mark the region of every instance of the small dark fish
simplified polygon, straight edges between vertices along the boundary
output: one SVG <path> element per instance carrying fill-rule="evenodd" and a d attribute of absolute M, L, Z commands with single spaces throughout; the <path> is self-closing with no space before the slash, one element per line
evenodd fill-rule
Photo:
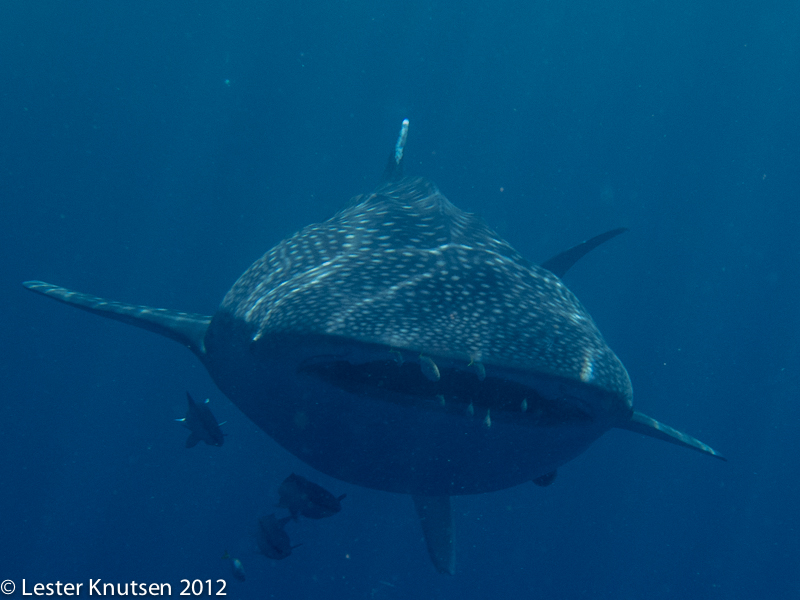
<path fill-rule="evenodd" d="M 557 475 L 557 470 L 552 471 L 539 477 L 532 479 L 533 483 L 541 487 L 546 487 L 552 484 L 555 480 Z"/>
<path fill-rule="evenodd" d="M 303 477 L 293 473 L 284 480 L 279 489 L 279 507 L 289 510 L 294 520 L 300 515 L 308 518 L 319 519 L 331 516 L 341 511 L 340 501 L 345 498 L 346 494 L 336 497 L 319 485 L 309 481 Z"/>
<path fill-rule="evenodd" d="M 239 581 L 245 581 L 246 578 L 244 569 L 242 564 L 240 560 L 229 555 L 227 549 L 222 557 L 223 560 L 229 560 L 231 564 L 231 569 L 233 577 Z"/>
<path fill-rule="evenodd" d="M 276 519 L 274 513 L 260 519 L 257 534 L 257 543 L 260 551 L 269 558 L 280 560 L 289 556 L 294 548 L 300 545 L 292 546 L 288 534 L 284 531 L 284 527 L 291 517 L 285 517 L 281 519 Z"/>
<path fill-rule="evenodd" d="M 187 391 L 188 409 L 186 415 L 183 419 L 176 419 L 192 432 L 186 442 L 186 447 L 191 448 L 201 441 L 213 446 L 222 446 L 224 442 L 224 435 L 221 430 L 219 425 L 207 405 L 209 401 L 208 399 L 203 403 L 199 404 L 195 402 Z"/>

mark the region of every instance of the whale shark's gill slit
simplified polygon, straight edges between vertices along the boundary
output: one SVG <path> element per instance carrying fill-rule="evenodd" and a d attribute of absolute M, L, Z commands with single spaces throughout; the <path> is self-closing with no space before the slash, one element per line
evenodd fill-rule
<path fill-rule="evenodd" d="M 513 418 L 538 426 L 553 426 L 576 422 L 592 422 L 595 418 L 585 407 L 577 405 L 572 398 L 552 399 L 545 398 L 533 388 L 511 380 L 487 376 L 483 382 L 478 382 L 474 372 L 445 367 L 441 369 L 441 377 L 437 382 L 427 378 L 418 363 L 410 362 L 399 365 L 393 360 L 380 360 L 355 364 L 328 356 L 308 360 L 298 367 L 298 373 L 315 377 L 349 393 L 378 398 L 398 404 L 440 410 L 460 416 L 468 415 L 468 406 L 473 406 L 473 412 L 482 412 L 491 408 L 493 420 L 512 412 Z M 527 410 L 520 410 L 524 401 Z"/>

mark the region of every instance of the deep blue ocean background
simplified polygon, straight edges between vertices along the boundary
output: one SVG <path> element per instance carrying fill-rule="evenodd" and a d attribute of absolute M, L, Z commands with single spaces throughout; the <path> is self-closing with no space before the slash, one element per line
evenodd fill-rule
<path fill-rule="evenodd" d="M 800 310 L 800 5 L 797 1 L 417 1 L 127 2 L 6 0 L 0 4 L 0 408 L 0 579 L 36 581 L 170 582 L 177 596 L 180 579 L 229 579 L 228 598 L 796 598 L 800 593 Z M 411 119 L 406 173 L 431 177 L 456 206 L 479 214 L 526 257 L 538 262 L 602 231 L 623 225 L 631 230 L 584 258 L 565 278 L 631 373 L 637 408 L 712 445 L 729 457 L 727 463 L 631 433 L 613 430 L 565 468 L 551 488 L 528 486 L 454 500 L 458 565 L 454 578 L 434 573 L 410 498 L 351 486 L 314 472 L 255 427 L 220 393 L 196 358 L 170 340 L 54 303 L 21 288 L 22 280 L 38 279 L 121 301 L 211 314 L 240 273 L 283 237 L 334 214 L 352 196 L 374 188 L 404 117 Z M 256 553 L 256 518 L 273 511 L 278 484 L 293 470 L 348 498 L 332 519 L 287 525 L 293 541 L 304 543 L 286 560 L 275 563 Z M 224 447 L 183 448 L 187 432 L 173 421 L 184 414 L 186 390 L 210 402 L 228 437 Z M 234 582 L 222 554 L 226 549 L 243 561 L 248 581 Z"/>

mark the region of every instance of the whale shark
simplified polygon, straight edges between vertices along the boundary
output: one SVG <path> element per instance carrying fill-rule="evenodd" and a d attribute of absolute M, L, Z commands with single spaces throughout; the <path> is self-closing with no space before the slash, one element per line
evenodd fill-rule
<path fill-rule="evenodd" d="M 379 188 L 355 197 L 338 213 L 323 223 L 312 224 L 280 242 L 249 267 L 226 294 L 213 317 L 115 302 L 38 281 L 24 282 L 26 288 L 72 306 L 161 334 L 186 346 L 204 365 L 219 388 L 248 418 L 291 453 L 320 472 L 358 486 L 412 495 L 431 559 L 438 572 L 453 574 L 456 565 L 450 497 L 496 491 L 532 481 L 541 486 L 552 483 L 559 468 L 579 455 L 611 428 L 627 429 L 720 458 L 720 454 L 702 442 L 635 410 L 630 376 L 582 304 L 561 280 L 569 268 L 586 253 L 624 231 L 620 229 L 596 236 L 538 265 L 528 261 L 478 217 L 460 210 L 427 178 L 404 176 L 402 163 L 409 122 L 405 120 Z"/>

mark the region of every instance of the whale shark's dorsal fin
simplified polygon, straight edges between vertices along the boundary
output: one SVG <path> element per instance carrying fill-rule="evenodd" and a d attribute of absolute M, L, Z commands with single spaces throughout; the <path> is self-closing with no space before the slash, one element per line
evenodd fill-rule
<path fill-rule="evenodd" d="M 209 316 L 190 314 L 172 310 L 125 304 L 77 292 L 40 281 L 27 281 L 22 285 L 30 290 L 83 310 L 142 328 L 157 333 L 174 340 L 188 347 L 197 355 L 202 357 L 205 353 L 204 337 L 211 320 Z"/>
<path fill-rule="evenodd" d="M 560 278 L 579 260 L 588 253 L 600 245 L 622 233 L 629 230 L 626 228 L 616 228 L 585 241 L 551 258 L 540 265 Z"/>
<path fill-rule="evenodd" d="M 450 496 L 426 496 L 412 495 L 414 504 L 422 526 L 424 536 L 430 557 L 438 573 L 453 575 L 455 571 L 455 552 L 453 536 L 453 525 Z"/>
<path fill-rule="evenodd" d="M 657 421 L 646 415 L 637 411 L 633 411 L 630 420 L 615 425 L 615 427 L 632 431 L 681 446 L 696 450 L 728 462 L 721 454 L 699 440 Z"/>

